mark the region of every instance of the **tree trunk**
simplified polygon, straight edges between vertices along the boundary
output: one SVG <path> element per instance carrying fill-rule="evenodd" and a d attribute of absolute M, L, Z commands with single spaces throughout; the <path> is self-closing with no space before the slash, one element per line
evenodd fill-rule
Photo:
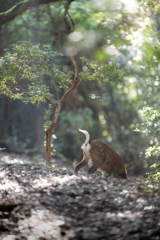
<path fill-rule="evenodd" d="M 40 101 L 36 104 L 37 114 L 38 115 L 36 129 L 37 127 L 36 131 L 37 129 L 37 138 L 39 146 L 42 147 L 43 145 L 44 140 L 43 137 L 43 130 L 42 132 L 43 126 L 43 106 Z"/>
<path fill-rule="evenodd" d="M 50 157 L 51 153 L 51 139 L 52 133 L 51 129 L 47 129 L 46 134 L 46 165 L 51 165 Z"/>
<path fill-rule="evenodd" d="M 56 125 L 60 111 L 61 107 L 61 101 L 60 101 L 55 111 L 54 117 L 52 122 L 50 126 L 46 131 L 46 165 L 51 165 L 50 157 L 51 153 L 51 139 L 53 130 L 56 128 Z"/>
<path fill-rule="evenodd" d="M 69 90 L 65 92 L 65 93 L 60 100 L 59 95 L 59 94 L 56 88 L 55 83 L 54 85 L 58 101 L 59 102 L 57 107 L 55 111 L 54 117 L 50 127 L 47 129 L 46 134 L 46 165 L 51 165 L 50 157 L 51 153 L 51 138 L 53 130 L 56 128 L 56 125 L 60 111 L 61 107 L 66 99 L 70 94 L 71 93 L 77 88 L 78 84 L 79 71 L 77 62 L 75 60 L 74 55 L 70 54 L 70 58 L 74 66 L 75 70 L 75 76 L 72 85 Z M 72 25 L 71 32 L 75 31 L 74 30 L 75 25 L 69 13 L 67 8 L 66 6 L 65 10 L 69 17 L 71 21 Z M 54 83 L 54 80 L 53 81 Z"/>
<path fill-rule="evenodd" d="M 4 110 L 3 115 L 1 121 L 0 137 L 1 139 L 1 141 L 3 137 L 5 132 L 5 125 L 7 125 L 7 120 L 8 110 L 8 106 L 9 98 L 7 97 L 5 97 L 4 104 Z"/>
<path fill-rule="evenodd" d="M 59 96 L 58 97 L 59 103 L 55 111 L 54 117 L 52 122 L 50 126 L 46 131 L 46 165 L 51 165 L 50 157 L 51 153 L 51 138 L 53 130 L 56 128 L 56 124 L 58 119 L 61 107 L 66 99 L 69 95 L 71 93 L 75 90 L 78 84 L 78 77 L 79 73 L 78 69 L 78 65 L 73 56 L 70 56 L 73 64 L 74 64 L 75 70 L 75 77 L 72 85 L 70 89 L 65 93 L 61 99 L 60 101 Z M 57 94 L 58 96 L 58 93 L 56 89 Z"/>

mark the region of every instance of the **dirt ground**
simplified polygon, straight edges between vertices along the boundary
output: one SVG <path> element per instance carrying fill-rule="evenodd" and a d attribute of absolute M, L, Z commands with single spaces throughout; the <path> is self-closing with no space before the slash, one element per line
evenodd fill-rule
<path fill-rule="evenodd" d="M 29 160 L 19 156 L 9 156 L 4 154 L 0 154 L 0 240 L 54 240 L 80 240 L 84 239 L 89 240 L 108 240 L 112 239 L 119 240 L 123 239 L 128 240 L 136 239 L 145 240 L 160 240 L 160 188 L 159 184 L 149 184 L 137 178 L 130 177 L 126 180 L 122 180 L 111 178 L 107 178 L 94 174 L 90 176 L 84 173 L 75 174 L 72 169 L 50 168 L 46 168 L 42 165 L 38 166 L 33 166 L 28 164 Z"/>

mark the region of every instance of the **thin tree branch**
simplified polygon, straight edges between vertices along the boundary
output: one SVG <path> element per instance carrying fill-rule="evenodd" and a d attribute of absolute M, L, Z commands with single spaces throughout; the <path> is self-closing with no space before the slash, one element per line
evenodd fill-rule
<path fill-rule="evenodd" d="M 70 58 L 74 66 L 75 70 L 75 75 L 73 83 L 71 87 L 63 96 L 61 100 L 61 105 L 62 105 L 70 93 L 74 91 L 76 88 L 78 84 L 78 80 L 79 72 L 78 65 L 73 55 L 70 53 Z M 74 30 L 75 24 L 69 13 L 67 8 L 65 6 L 65 11 L 66 11 L 71 21 L 72 25 L 71 32 L 75 31 Z M 69 37 L 68 39 L 69 43 L 70 43 Z"/>
<path fill-rule="evenodd" d="M 68 16 L 69 17 L 72 24 L 71 32 L 73 32 L 75 27 L 75 24 L 73 20 L 68 11 L 68 8 L 70 3 L 66 4 L 66 6 L 63 2 L 65 8 L 65 12 Z M 71 2 L 71 1 L 70 0 L 70 2 Z"/>

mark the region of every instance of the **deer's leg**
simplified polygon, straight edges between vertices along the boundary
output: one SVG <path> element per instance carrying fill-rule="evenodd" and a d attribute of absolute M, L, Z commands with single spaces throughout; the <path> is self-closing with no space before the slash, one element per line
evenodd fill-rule
<path fill-rule="evenodd" d="M 88 163 L 89 162 L 85 159 L 82 159 L 82 160 L 79 164 L 75 166 L 74 171 L 77 172 L 79 171 L 79 169 L 87 165 Z"/>
<path fill-rule="evenodd" d="M 88 171 L 89 174 L 93 174 L 98 168 L 98 166 L 94 164 L 93 164 Z"/>

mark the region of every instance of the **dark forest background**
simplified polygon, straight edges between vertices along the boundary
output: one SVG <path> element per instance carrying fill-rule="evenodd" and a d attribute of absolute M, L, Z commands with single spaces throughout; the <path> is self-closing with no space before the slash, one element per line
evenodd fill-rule
<path fill-rule="evenodd" d="M 129 175 L 145 175 L 151 164 L 159 162 L 159 126 L 160 84 L 159 73 L 160 67 L 159 63 L 160 57 L 160 2 L 155 0 L 131 1 L 120 0 L 78 1 L 64 1 L 64 4 L 68 3 L 68 10 L 75 23 L 75 37 L 73 41 L 75 56 L 81 71 L 86 69 L 80 58 L 85 57 L 91 61 L 103 60 L 110 63 L 115 62 L 124 72 L 122 83 L 118 84 L 109 83 L 104 85 L 100 82 L 83 80 L 76 90 L 70 95 L 63 105 L 54 134 L 53 148 L 56 152 L 54 157 L 65 163 L 73 164 L 81 159 L 82 153 L 80 147 L 84 140 L 84 136 L 78 132 L 79 128 L 89 131 L 92 139 L 99 139 L 110 145 L 124 160 Z M 58 50 L 64 54 L 60 63 L 64 70 L 72 71 L 72 65 L 67 52 L 67 37 L 70 32 L 71 24 L 65 12 L 63 1 L 44 1 L 45 5 L 35 1 L 24 1 L 23 4 L 28 4 L 24 12 L 18 15 L 14 8 L 19 8 L 21 1 L 11 0 L 0 0 L 0 56 L 3 57 L 4 51 L 11 44 L 20 41 L 28 41 L 35 44 L 49 44 L 54 51 Z M 2 151 L 29 154 L 37 163 L 39 158 L 44 159 L 44 144 L 45 138 L 44 125 L 44 111 L 48 103 L 37 102 L 33 105 L 30 103 L 26 104 L 18 100 L 13 100 L 1 93 L 0 98 L 0 148 L 6 148 Z M 56 94 L 53 88 L 52 93 Z"/>

